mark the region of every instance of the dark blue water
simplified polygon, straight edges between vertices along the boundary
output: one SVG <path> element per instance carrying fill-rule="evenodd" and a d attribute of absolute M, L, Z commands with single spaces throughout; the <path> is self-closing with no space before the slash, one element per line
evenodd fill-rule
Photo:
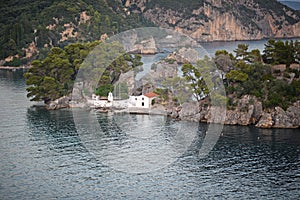
<path fill-rule="evenodd" d="M 24 81 L 21 71 L 13 72 L 0 70 L 0 77 L 0 170 L 0 199 L 300 199 L 300 130 L 264 130 L 251 127 L 226 126 L 213 150 L 204 158 L 200 159 L 198 155 L 208 125 L 186 122 L 177 122 L 158 116 L 145 117 L 141 116 L 135 117 L 131 116 L 116 118 L 110 115 L 102 114 L 96 114 L 88 110 L 76 110 L 76 117 L 96 116 L 97 125 L 103 130 L 101 134 L 89 135 L 86 130 L 80 129 L 75 119 L 74 111 L 68 109 L 51 112 L 39 107 L 32 107 L 32 103 L 27 100 Z M 160 145 L 165 145 L 170 143 L 179 124 L 184 128 L 194 131 L 195 136 L 185 152 L 168 164 L 147 173 L 131 173 L 135 163 L 123 163 L 119 155 L 137 150 L 131 148 L 139 135 L 135 135 L 141 127 L 131 122 L 139 123 L 143 121 L 147 122 L 146 128 L 156 131 L 162 139 L 156 142 Z M 141 132 L 147 145 L 141 146 L 138 156 L 147 152 L 152 140 L 147 140 L 148 135 Z M 114 155 L 122 166 L 128 166 L 128 170 L 119 170 L 117 166 L 111 164 Z M 172 154 L 171 149 L 166 148 L 166 152 Z M 161 153 L 157 158 L 163 158 Z"/>

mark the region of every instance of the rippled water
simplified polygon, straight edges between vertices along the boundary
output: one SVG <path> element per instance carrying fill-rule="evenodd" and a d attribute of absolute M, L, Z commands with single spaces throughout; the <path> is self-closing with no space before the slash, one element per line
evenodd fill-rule
<path fill-rule="evenodd" d="M 50 112 L 39 107 L 32 107 L 32 103 L 27 100 L 24 83 L 21 72 L 0 71 L 0 139 L 0 199 L 151 199 L 299 199 L 300 193 L 300 130 L 264 130 L 251 127 L 226 126 L 216 145 L 209 155 L 203 159 L 199 159 L 198 155 L 208 125 L 202 124 L 173 121 L 160 116 L 113 116 L 86 110 L 76 110 L 74 116 L 74 111 L 68 109 Z M 169 157 L 172 161 L 161 167 L 147 173 L 134 173 L 130 170 L 121 169 L 115 164 L 132 169 L 135 165 L 124 158 L 131 152 L 136 152 L 134 144 L 138 144 L 139 150 L 137 156 L 149 153 L 149 148 L 154 150 L 166 144 L 168 148 L 162 149 L 169 154 L 156 154 L 156 163 L 166 155 L 172 154 L 172 145 L 176 144 L 175 150 L 179 149 L 184 151 Z M 175 137 L 179 127 L 190 130 L 191 136 L 184 139 L 191 139 L 191 143 L 187 149 L 179 147 L 186 142 Z M 91 115 L 93 120 L 85 121 Z M 89 128 L 95 131 L 91 135 Z M 149 162 L 146 156 L 145 162 Z"/>

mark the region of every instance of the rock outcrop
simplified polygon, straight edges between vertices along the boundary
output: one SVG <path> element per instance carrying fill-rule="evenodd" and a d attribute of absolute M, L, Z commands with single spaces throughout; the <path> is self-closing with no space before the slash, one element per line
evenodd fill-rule
<path fill-rule="evenodd" d="M 181 109 L 179 113 L 179 118 L 183 120 L 198 121 L 200 121 L 201 118 L 200 113 L 200 108 L 198 102 L 185 102 L 181 107 Z"/>
<path fill-rule="evenodd" d="M 185 102 L 180 106 L 167 109 L 165 106 L 158 104 L 153 106 L 153 108 L 148 112 L 151 114 L 167 115 L 175 119 L 189 121 L 208 123 L 221 123 L 227 125 L 240 125 L 245 126 L 250 125 L 254 125 L 259 128 L 300 128 L 300 101 L 295 102 L 292 106 L 288 107 L 286 111 L 279 107 L 275 107 L 273 110 L 263 111 L 261 102 L 254 97 L 249 95 L 245 95 L 239 100 L 238 104 L 234 110 L 226 110 L 226 109 L 214 106 L 209 106 L 206 101 L 198 102 Z M 73 107 L 70 97 L 64 96 L 46 105 L 46 109 L 53 110 L 64 108 Z M 77 107 L 86 107 L 87 103 L 79 103 L 74 106 Z"/>
<path fill-rule="evenodd" d="M 55 110 L 59 109 L 66 108 L 70 107 L 70 100 L 71 100 L 69 96 L 64 96 L 60 98 L 50 102 L 46 105 L 46 108 L 49 110 Z"/>
<path fill-rule="evenodd" d="M 269 113 L 264 113 L 259 121 L 256 125 L 256 127 L 263 128 L 271 128 L 273 126 L 274 122 L 272 118 L 272 115 Z"/>
<path fill-rule="evenodd" d="M 233 110 L 228 110 L 227 112 L 226 119 L 224 123 L 230 125 L 244 125 L 255 124 L 260 118 L 263 112 L 262 103 L 259 101 L 254 97 L 249 95 L 245 95 L 239 100 L 235 109 Z"/>
<path fill-rule="evenodd" d="M 293 10 L 281 4 L 275 0 L 259 1 L 252 0 L 248 1 L 242 0 L 206 0 L 197 2 L 193 2 L 193 6 L 187 2 L 173 2 L 169 1 L 165 3 L 153 0 L 146 1 L 126 0 L 125 7 L 140 13 L 147 19 L 159 26 L 165 28 L 171 28 L 189 35 L 195 39 L 203 41 L 214 41 L 219 40 L 223 41 L 238 40 L 255 40 L 264 38 L 275 37 L 281 38 L 284 37 L 300 37 L 300 16 L 299 12 Z"/>
<path fill-rule="evenodd" d="M 168 78 L 172 78 L 177 76 L 178 70 L 178 66 L 177 62 L 171 63 L 166 62 L 168 61 L 162 60 L 160 61 L 152 64 L 151 69 L 143 78 L 142 81 L 143 82 L 142 84 L 144 85 L 148 83 L 150 83 L 153 85 L 158 85 Z"/>
<path fill-rule="evenodd" d="M 157 53 L 157 50 L 155 41 L 153 37 L 150 38 L 142 41 L 137 44 L 135 44 L 132 51 L 130 52 L 141 54 L 153 54 Z"/>
<path fill-rule="evenodd" d="M 262 117 L 256 125 L 257 127 L 262 128 L 299 128 L 300 126 L 300 101 L 296 101 L 292 106 L 288 107 L 286 111 L 279 107 L 274 107 L 276 108 L 272 111 L 263 113 Z"/>
<path fill-rule="evenodd" d="M 181 107 L 173 108 L 169 115 L 174 118 L 182 120 L 193 121 L 208 123 L 222 123 L 226 125 L 243 125 L 241 126 L 254 125 L 260 128 L 300 128 L 300 101 L 296 102 L 285 111 L 281 108 L 277 106 L 274 110 L 264 111 L 263 112 L 262 103 L 254 97 L 249 95 L 244 95 L 238 102 L 238 104 L 234 110 L 227 110 L 225 115 L 221 114 L 225 111 L 222 108 L 209 106 L 205 103 L 190 102 L 184 103 Z"/>
<path fill-rule="evenodd" d="M 167 56 L 167 59 L 176 60 L 177 63 L 179 64 L 192 63 L 196 63 L 200 56 L 199 55 L 199 54 L 195 49 L 183 47 L 184 48 L 180 48 L 178 51 L 174 52 Z"/>

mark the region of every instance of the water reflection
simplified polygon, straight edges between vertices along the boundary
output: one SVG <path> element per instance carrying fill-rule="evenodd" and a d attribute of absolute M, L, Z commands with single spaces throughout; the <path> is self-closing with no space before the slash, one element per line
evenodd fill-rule
<path fill-rule="evenodd" d="M 77 133 L 73 118 L 72 111 L 67 109 L 63 110 L 53 111 L 49 111 L 42 107 L 35 106 L 28 109 L 27 114 L 27 126 L 29 127 L 32 140 L 38 142 L 42 143 L 47 146 L 51 150 L 59 152 L 67 151 L 68 149 L 73 151 L 85 149 Z"/>
<path fill-rule="evenodd" d="M 101 163 L 118 170 L 129 172 L 138 173 L 147 172 L 165 167 L 174 162 L 190 148 L 200 149 L 205 135 L 205 129 L 202 124 L 191 122 L 178 122 L 164 116 L 152 115 L 108 115 L 102 113 L 98 114 L 94 112 L 80 109 L 67 109 L 55 111 L 49 111 L 41 107 L 31 107 L 27 112 L 27 125 L 30 131 L 31 141 L 41 148 L 39 154 L 45 155 L 51 151 L 60 155 L 67 155 L 78 156 L 84 153 Z"/>
<path fill-rule="evenodd" d="M 1 87 L 5 87 L 5 89 L 10 90 L 20 89 L 21 91 L 17 91 L 19 92 L 23 92 L 22 90 L 24 90 L 25 80 L 23 76 L 23 75 L 26 70 L 24 69 L 14 70 L 16 71 L 6 70 L 0 69 L 0 81 Z"/>
<path fill-rule="evenodd" d="M 199 159 L 197 155 L 202 146 L 202 142 L 208 125 L 185 122 L 176 122 L 170 119 L 159 116 L 114 115 L 98 114 L 83 110 L 72 111 L 68 110 L 50 111 L 38 108 L 32 108 L 27 111 L 27 125 L 30 129 L 31 145 L 38 148 L 33 162 L 39 163 L 36 168 L 41 170 L 33 173 L 34 177 L 46 177 L 45 184 L 39 180 L 35 181 L 43 188 L 54 189 L 53 193 L 41 195 L 45 197 L 75 198 L 82 197 L 92 198 L 103 197 L 110 199 L 158 198 L 162 199 L 175 198 L 185 199 L 191 197 L 191 199 L 202 199 L 219 198 L 230 199 L 269 198 L 273 199 L 278 197 L 295 199 L 298 195 L 300 154 L 299 130 L 260 129 L 250 126 L 245 127 L 237 126 L 224 126 L 223 132 L 215 147 L 206 158 Z M 173 162 L 163 168 L 149 173 L 124 173 L 123 166 L 134 170 L 139 162 L 149 162 L 149 157 L 144 148 L 154 149 L 155 145 L 175 144 L 163 149 L 168 153 L 176 150 L 181 143 L 182 138 L 176 136 L 176 131 L 183 126 L 185 131 L 197 130 L 197 135 L 184 153 Z M 123 157 L 128 153 L 137 152 L 137 148 L 142 156 L 146 155 L 144 160 L 136 154 L 130 161 Z M 153 129 L 158 132 L 146 134 L 147 129 Z M 136 133 L 131 134 L 131 130 L 139 130 L 141 137 Z M 165 154 L 160 154 L 157 158 L 164 158 Z M 29 195 L 23 187 L 22 193 Z M 118 169 L 115 164 L 120 164 Z M 42 189 L 37 190 L 42 194 Z M 80 121 L 75 117 L 80 117 Z M 145 124 L 144 128 L 140 125 Z"/>
<path fill-rule="evenodd" d="M 153 171 L 163 168 L 175 161 L 180 156 L 187 151 L 188 148 L 199 134 L 199 124 L 188 122 L 176 122 L 164 116 L 154 115 L 137 115 L 119 114 L 109 115 L 101 113 L 87 112 L 83 113 L 77 110 L 73 110 L 74 117 L 77 130 L 84 144 L 95 157 L 101 162 L 117 170 L 133 173 L 141 173 Z"/>

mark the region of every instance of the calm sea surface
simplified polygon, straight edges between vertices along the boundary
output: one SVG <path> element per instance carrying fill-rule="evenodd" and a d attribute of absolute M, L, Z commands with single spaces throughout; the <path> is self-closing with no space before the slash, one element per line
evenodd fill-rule
<path fill-rule="evenodd" d="M 300 199 L 300 130 L 264 130 L 251 127 L 225 126 L 216 144 L 207 156 L 200 159 L 199 155 L 208 125 L 188 122 L 177 122 L 161 116 L 133 116 L 126 115 L 114 116 L 82 109 L 73 110 L 69 109 L 54 111 L 48 111 L 40 107 L 33 107 L 26 97 L 25 82 L 22 76 L 22 71 L 15 72 L 0 70 L 0 199 Z M 181 138 L 179 133 L 183 133 L 185 137 Z"/>
<path fill-rule="evenodd" d="M 245 44 L 249 45 L 249 50 L 258 49 L 259 49 L 262 54 L 265 47 L 266 42 L 267 44 L 268 39 L 262 39 L 264 40 L 248 41 L 240 41 L 222 42 L 223 41 L 217 42 L 210 42 L 200 43 L 203 48 L 207 51 L 210 56 L 214 56 L 216 50 L 226 50 L 234 55 L 236 54 L 233 51 L 237 48 L 238 44 Z M 296 41 L 296 40 L 300 41 L 300 38 L 294 38 L 292 39 L 280 39 L 283 41 L 289 41 L 291 40 Z"/>

